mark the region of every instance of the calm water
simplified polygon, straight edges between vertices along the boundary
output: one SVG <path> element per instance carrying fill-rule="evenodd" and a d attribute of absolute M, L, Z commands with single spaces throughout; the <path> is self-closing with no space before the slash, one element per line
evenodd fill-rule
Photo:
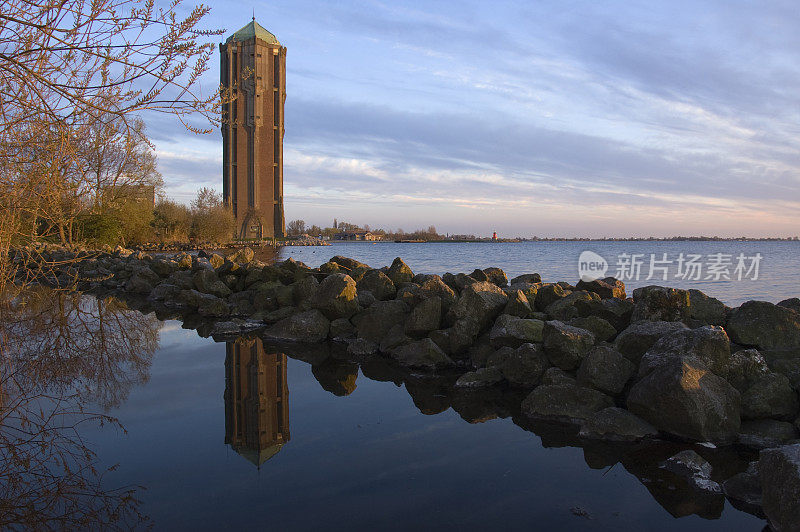
<path fill-rule="evenodd" d="M 30 374 L 81 407 L 117 418 L 124 428 L 89 420 L 78 427 L 82 443 L 97 455 L 89 461 L 99 468 L 118 466 L 104 476 L 96 494 L 71 478 L 64 483 L 63 493 L 87 492 L 76 504 L 88 504 L 120 487 L 134 487 L 139 504 L 126 500 L 145 520 L 159 529 L 214 529 L 319 530 L 405 529 L 618 530 L 762 530 L 764 521 L 733 508 L 723 497 L 703 499 L 662 474 L 657 465 L 679 449 L 669 444 L 625 447 L 584 443 L 563 427 L 527 423 L 517 412 L 522 397 L 513 392 L 453 392 L 453 377 L 432 378 L 410 374 L 378 362 L 351 361 L 329 346 L 307 350 L 266 345 L 256 338 L 217 343 L 171 321 L 162 321 L 114 303 L 47 296 L 30 308 L 29 333 L 19 335 L 19 364 L 33 364 Z M 422 244 L 358 244 L 315 248 L 285 248 L 281 253 L 315 266 L 340 253 L 380 267 L 400 255 L 418 272 L 471 271 L 474 267 L 501 266 L 510 276 L 538 270 L 545 279 L 576 280 L 579 251 L 590 248 L 609 258 L 619 252 L 760 252 L 764 256 L 760 280 L 698 284 L 708 293 L 732 304 L 751 298 L 776 301 L 799 293 L 793 280 L 799 243 L 730 243 L 696 244 L 658 243 Z M 718 474 L 727 476 L 743 468 L 750 457 L 699 448 Z M 29 461 L 11 457 L 5 448 L 0 480 L 8 499 L 10 470 L 29 467 Z M 40 512 L 57 503 L 70 508 L 61 491 Z M 33 447 L 26 452 L 39 457 L 43 450 Z M 69 451 L 74 439 L 59 443 Z M 28 403 L 32 413 L 38 401 Z M 78 392 L 64 395 L 66 387 Z"/>
<path fill-rule="evenodd" d="M 696 288 L 733 306 L 752 299 L 778 302 L 787 298 L 800 296 L 797 275 L 800 270 L 800 242 L 596 242 L 461 243 L 400 244 L 390 243 L 339 243 L 323 247 L 288 247 L 281 250 L 281 258 L 293 257 L 313 267 L 318 266 L 337 254 L 357 259 L 374 267 L 389 265 L 395 257 L 400 256 L 406 261 L 415 273 L 419 273 L 470 272 L 477 268 L 496 266 L 504 269 L 509 278 L 526 273 L 539 272 L 545 282 L 567 281 L 574 284 L 578 279 L 578 259 L 583 251 L 593 251 L 603 257 L 609 264 L 608 275 L 616 275 L 620 254 L 641 255 L 644 261 L 639 281 L 624 279 L 630 294 L 633 288 L 655 284 L 684 288 Z M 730 280 L 706 280 L 708 268 L 701 269 L 700 281 L 676 276 L 678 269 L 677 260 L 681 254 L 701 256 L 700 263 L 706 267 L 709 257 L 720 253 L 731 256 Z M 761 254 L 757 280 L 744 275 L 741 281 L 736 280 L 735 269 L 740 253 L 747 258 Z M 658 260 L 663 260 L 665 252 L 673 264 L 667 266 L 668 281 L 662 280 L 662 272 L 657 270 L 654 279 L 648 280 L 651 254 Z M 746 259 L 745 263 L 749 268 L 751 261 Z"/>

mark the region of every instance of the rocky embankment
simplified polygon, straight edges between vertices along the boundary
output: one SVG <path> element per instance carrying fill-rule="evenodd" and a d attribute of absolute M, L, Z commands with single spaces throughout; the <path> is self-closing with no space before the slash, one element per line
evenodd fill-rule
<path fill-rule="evenodd" d="M 39 282 L 122 296 L 147 298 L 153 306 L 171 309 L 186 317 L 213 320 L 211 333 L 220 337 L 255 330 L 265 341 L 314 343 L 332 341 L 342 344 L 353 358 L 385 357 L 410 371 L 458 374 L 455 387 L 466 391 L 510 387 L 526 391 L 519 410 L 530 419 L 577 424 L 581 438 L 620 442 L 661 439 L 718 446 L 733 446 L 762 454 L 747 470 L 716 481 L 708 463 L 691 449 L 666 459 L 662 467 L 683 477 L 700 492 L 724 493 L 738 505 L 766 515 L 777 530 L 800 530 L 800 298 L 788 299 L 778 304 L 752 300 L 734 309 L 698 291 L 652 286 L 636 289 L 629 298 L 623 283 L 612 278 L 585 283 L 544 283 L 536 272 L 510 279 L 500 268 L 477 269 L 470 274 L 417 275 L 399 258 L 380 270 L 341 255 L 314 269 L 291 259 L 270 266 L 254 260 L 252 250 L 244 248 L 229 256 L 181 253 L 163 258 L 121 249 L 86 255 L 74 263 L 67 251 L 38 253 L 38 260 L 63 265 L 38 276 Z M 31 257 L 16 249 L 14 259 L 20 264 Z"/>

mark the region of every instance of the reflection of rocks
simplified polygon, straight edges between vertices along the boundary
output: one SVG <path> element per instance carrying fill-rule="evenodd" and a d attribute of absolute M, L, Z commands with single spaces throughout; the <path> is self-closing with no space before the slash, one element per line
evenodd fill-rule
<path fill-rule="evenodd" d="M 320 364 L 312 366 L 312 373 L 323 389 L 337 396 L 345 396 L 351 394 L 356 388 L 356 381 L 358 373 L 358 365 L 354 363 L 329 358 Z"/>
<path fill-rule="evenodd" d="M 250 339 L 226 343 L 225 380 L 225 442 L 247 460 L 259 466 L 276 454 L 290 438 L 289 427 L 288 386 L 286 380 L 286 358 L 284 354 L 266 353 L 260 339 Z"/>

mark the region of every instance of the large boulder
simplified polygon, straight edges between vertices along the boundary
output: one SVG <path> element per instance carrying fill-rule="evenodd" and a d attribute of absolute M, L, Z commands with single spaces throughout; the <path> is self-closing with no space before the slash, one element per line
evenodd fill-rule
<path fill-rule="evenodd" d="M 214 271 L 204 269 L 196 272 L 193 276 L 193 281 L 196 289 L 200 292 L 209 294 L 223 298 L 229 296 L 232 292 L 225 283 L 222 282 Z"/>
<path fill-rule="evenodd" d="M 483 270 L 483 272 L 486 276 L 488 281 L 502 288 L 508 286 L 508 279 L 505 273 L 502 269 L 495 267 L 491 267 Z"/>
<path fill-rule="evenodd" d="M 800 408 L 797 395 L 786 376 L 776 373 L 769 373 L 757 381 L 742 394 L 742 419 L 750 419 L 771 418 L 786 421 L 793 421 L 797 415 Z"/>
<path fill-rule="evenodd" d="M 582 361 L 577 373 L 577 379 L 580 384 L 591 387 L 610 395 L 616 395 L 622 392 L 626 384 L 636 370 L 635 365 L 613 348 L 605 346 L 598 346 L 591 350 Z"/>
<path fill-rule="evenodd" d="M 743 393 L 759 380 L 770 372 L 770 370 L 765 360 L 758 350 L 752 349 L 744 349 L 732 353 L 730 357 L 730 361 L 726 378 L 736 389 Z"/>
<path fill-rule="evenodd" d="M 762 301 L 749 301 L 731 311 L 726 328 L 733 342 L 741 345 L 755 347 L 761 350 L 780 349 L 787 349 L 800 347 L 800 314 L 789 308 Z"/>
<path fill-rule="evenodd" d="M 542 342 L 542 334 L 545 323 L 539 320 L 518 318 L 518 317 L 506 314 L 502 314 L 496 321 L 489 334 L 491 345 L 496 348 L 506 346 L 513 347 L 517 347 L 525 343 L 529 343 Z"/>
<path fill-rule="evenodd" d="M 560 284 L 552 283 L 540 285 L 536 293 L 535 304 L 536 310 L 543 311 L 553 303 L 566 296 L 567 294 Z"/>
<path fill-rule="evenodd" d="M 441 323 L 442 313 L 442 303 L 440 297 L 432 297 L 423 300 L 412 310 L 407 319 L 405 325 L 405 333 L 410 336 L 415 337 L 420 337 L 425 336 L 434 330 L 439 329 Z"/>
<path fill-rule="evenodd" d="M 599 300 L 600 298 L 596 293 L 585 291 L 575 291 L 555 301 L 546 307 L 545 311 L 551 319 L 563 321 L 569 320 L 573 318 L 579 317 L 579 311 L 577 306 L 579 302 L 585 302 L 593 300 Z"/>
<path fill-rule="evenodd" d="M 616 407 L 610 407 L 599 411 L 588 417 L 581 425 L 579 436 L 588 439 L 599 439 L 609 441 L 636 441 L 644 438 L 657 436 L 658 432 L 652 425 L 624 409 Z"/>
<path fill-rule="evenodd" d="M 403 324 L 406 318 L 407 310 L 407 306 L 401 301 L 391 300 L 389 301 L 380 301 L 376 302 L 368 308 L 356 315 L 351 320 L 356 327 L 359 338 L 365 338 L 379 345 L 383 339 L 391 328 L 398 324 Z"/>
<path fill-rule="evenodd" d="M 703 362 L 706 367 L 717 375 L 725 377 L 728 371 L 730 362 L 730 342 L 723 328 L 716 326 L 705 326 L 700 328 L 679 330 L 661 337 L 645 354 L 642 358 L 639 367 L 640 376 L 645 374 L 668 359 L 690 356 Z"/>
<path fill-rule="evenodd" d="M 536 388 L 523 400 L 521 408 L 523 413 L 529 417 L 538 418 L 553 418 L 570 421 L 578 421 L 587 419 L 600 410 L 614 406 L 612 398 L 598 391 L 571 384 L 557 384 L 555 385 L 541 385 Z"/>
<path fill-rule="evenodd" d="M 592 332 L 567 325 L 559 321 L 547 321 L 544 326 L 543 333 L 544 350 L 550 361 L 556 366 L 564 370 L 572 370 L 578 367 L 595 342 L 595 338 Z"/>
<path fill-rule="evenodd" d="M 776 305 L 784 307 L 795 311 L 796 312 L 800 313 L 800 298 L 795 297 L 791 298 L 781 301 Z"/>
<path fill-rule="evenodd" d="M 531 274 L 525 274 L 512 278 L 511 283 L 512 286 L 517 284 L 530 283 L 534 284 L 543 282 L 539 273 L 533 273 Z"/>
<path fill-rule="evenodd" d="M 618 331 L 622 331 L 630 325 L 634 307 L 634 303 L 629 299 L 624 299 L 610 298 L 608 299 L 585 301 L 578 301 L 575 305 L 579 312 L 580 317 L 596 316 L 607 321 Z"/>
<path fill-rule="evenodd" d="M 762 492 L 762 506 L 772 528 L 778 532 L 800 531 L 800 443 L 776 448 L 761 450 L 759 458 L 758 469 Z"/>
<path fill-rule="evenodd" d="M 358 291 L 366 290 L 372 293 L 377 300 L 386 300 L 394 298 L 396 293 L 396 287 L 390 278 L 384 272 L 374 269 L 366 272 L 357 284 Z"/>
<path fill-rule="evenodd" d="M 431 370 L 447 367 L 453 365 L 453 361 L 429 338 L 425 338 L 396 348 L 390 354 L 401 365 L 413 368 L 419 368 Z"/>
<path fill-rule="evenodd" d="M 129 278 L 125 285 L 125 292 L 146 295 L 152 293 L 155 284 L 139 271 Z"/>
<path fill-rule="evenodd" d="M 503 376 L 500 370 L 496 367 L 487 367 L 478 369 L 474 371 L 465 373 L 458 378 L 455 384 L 455 388 L 477 389 L 489 387 L 499 383 L 503 380 Z"/>
<path fill-rule="evenodd" d="M 400 286 L 402 283 L 413 282 L 414 275 L 410 267 L 399 257 L 396 257 L 387 272 L 388 277 L 391 279 L 395 286 Z"/>
<path fill-rule="evenodd" d="M 450 310 L 454 322 L 458 320 L 466 320 L 476 323 L 480 330 L 488 327 L 502 311 L 507 303 L 508 298 L 501 288 L 489 282 L 476 282 L 464 288 L 460 297 Z"/>
<path fill-rule="evenodd" d="M 198 314 L 205 317 L 222 318 L 229 316 L 231 312 L 229 304 L 223 299 L 212 296 L 211 297 L 203 298 L 198 306 Z"/>
<path fill-rule="evenodd" d="M 705 325 L 715 325 L 724 326 L 727 319 L 727 314 L 730 309 L 720 301 L 696 289 L 690 289 L 689 294 L 690 302 L 689 317 L 697 323 Z"/>
<path fill-rule="evenodd" d="M 603 299 L 616 298 L 626 300 L 626 290 L 623 282 L 613 277 L 606 277 L 608 278 L 594 280 L 588 282 L 580 280 L 575 287 L 579 290 L 583 290 L 595 293 Z"/>
<path fill-rule="evenodd" d="M 233 254 L 228 257 L 229 260 L 240 264 L 245 264 L 249 263 L 253 260 L 255 255 L 253 250 L 249 247 L 244 247 L 239 249 Z"/>
<path fill-rule="evenodd" d="M 340 273 L 328 275 L 319 285 L 314 295 L 309 302 L 312 307 L 319 310 L 330 320 L 341 318 L 348 318 L 357 312 L 359 308 L 357 297 L 357 289 L 355 281 L 348 275 Z"/>
<path fill-rule="evenodd" d="M 627 397 L 627 406 L 630 411 L 652 424 L 660 430 L 682 438 L 703 442 L 728 443 L 735 440 L 740 428 L 740 394 L 727 381 L 711 372 L 703 362 L 693 357 L 676 357 L 665 358 L 661 364 L 653 367 L 632 386 Z"/>
<path fill-rule="evenodd" d="M 264 337 L 276 340 L 309 343 L 315 343 L 320 342 L 326 339 L 329 332 L 330 322 L 323 313 L 316 309 L 312 309 L 304 312 L 292 315 L 279 321 L 267 329 L 264 333 Z"/>
<path fill-rule="evenodd" d="M 542 374 L 550 365 L 549 361 L 541 348 L 537 344 L 526 343 L 504 356 L 498 366 L 503 376 L 511 385 L 525 387 L 531 387 L 535 386 L 540 382 Z"/>
<path fill-rule="evenodd" d="M 679 322 L 653 321 L 642 321 L 633 323 L 620 333 L 616 338 L 614 344 L 617 350 L 634 363 L 638 364 L 645 353 L 662 337 L 673 332 L 687 329 L 687 326 Z"/>
<path fill-rule="evenodd" d="M 354 259 L 342 256 L 336 256 L 332 257 L 329 262 L 337 264 L 345 269 L 345 270 L 350 271 L 354 270 L 357 268 L 369 268 L 367 265 Z"/>
<path fill-rule="evenodd" d="M 569 321 L 568 324 L 575 327 L 587 330 L 593 333 L 598 342 L 605 342 L 610 340 L 617 335 L 616 329 L 606 320 L 597 316 L 587 316 L 575 318 Z"/>
<path fill-rule="evenodd" d="M 456 301 L 457 297 L 454 291 L 437 275 L 432 275 L 421 283 L 419 291 L 419 296 L 423 299 L 434 297 L 438 297 L 441 301 L 443 313 L 446 313 Z"/>
<path fill-rule="evenodd" d="M 508 302 L 502 313 L 522 318 L 528 318 L 531 314 L 533 310 L 527 297 L 522 290 L 511 289 L 507 289 L 505 293 L 509 296 Z"/>
<path fill-rule="evenodd" d="M 642 320 L 657 321 L 686 321 L 689 317 L 690 300 L 689 291 L 659 286 L 649 286 L 635 289 L 633 295 L 635 306 L 631 320 L 634 322 Z"/>
<path fill-rule="evenodd" d="M 740 430 L 738 441 L 740 445 L 756 449 L 761 449 L 783 445 L 795 440 L 798 438 L 798 432 L 796 428 L 792 423 L 771 419 L 754 419 L 743 421 Z"/>

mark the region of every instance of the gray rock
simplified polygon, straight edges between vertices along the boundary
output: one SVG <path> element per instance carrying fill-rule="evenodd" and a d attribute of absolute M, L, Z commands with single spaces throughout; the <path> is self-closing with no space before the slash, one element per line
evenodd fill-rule
<path fill-rule="evenodd" d="M 785 421 L 793 421 L 797 415 L 800 408 L 797 395 L 786 376 L 776 373 L 770 373 L 758 380 L 742 394 L 742 419 L 749 419 L 772 418 Z"/>
<path fill-rule="evenodd" d="M 541 287 L 541 283 L 518 283 L 510 285 L 512 287 L 504 289 L 511 298 L 512 293 L 516 291 L 522 292 L 526 297 L 532 312 L 536 311 L 535 304 L 539 288 Z"/>
<path fill-rule="evenodd" d="M 547 321 L 544 326 L 543 333 L 544 350 L 550 361 L 556 366 L 564 370 L 571 370 L 576 369 L 595 342 L 595 337 L 591 332 L 567 325 L 559 321 Z"/>
<path fill-rule="evenodd" d="M 537 344 L 526 343 L 504 356 L 497 366 L 501 371 L 503 376 L 511 385 L 525 387 L 532 387 L 537 385 L 540 381 L 543 373 L 550 365 L 549 361 L 541 348 Z"/>
<path fill-rule="evenodd" d="M 410 336 L 415 337 L 422 337 L 439 328 L 441 324 L 442 312 L 442 305 L 440 297 L 432 297 L 427 299 L 422 300 L 417 306 L 413 308 L 406 321 L 405 326 L 405 333 Z"/>
<path fill-rule="evenodd" d="M 796 298 L 791 298 L 781 301 L 776 305 L 784 307 L 795 311 L 796 312 L 800 313 L 800 298 L 794 297 Z"/>
<path fill-rule="evenodd" d="M 800 530 L 800 443 L 777 448 L 761 450 L 758 465 L 759 477 L 762 490 L 762 506 L 772 528 L 778 532 L 795 531 Z"/>
<path fill-rule="evenodd" d="M 442 309 L 444 313 L 448 312 L 457 299 L 455 292 L 437 275 L 431 275 L 420 286 L 419 296 L 424 299 L 435 297 L 440 298 L 442 305 Z"/>
<path fill-rule="evenodd" d="M 400 364 L 408 367 L 432 370 L 452 366 L 453 362 L 430 338 L 426 338 L 398 347 L 391 352 L 391 356 Z"/>
<path fill-rule="evenodd" d="M 526 318 L 530 317 L 532 310 L 527 297 L 522 290 L 508 289 L 506 293 L 509 299 L 507 304 L 502 313 L 522 318 Z"/>
<path fill-rule="evenodd" d="M 396 294 L 396 287 L 390 278 L 384 272 L 374 269 L 366 272 L 358 282 L 357 286 L 359 293 L 364 290 L 370 291 L 377 300 L 384 300 L 393 299 Z"/>
<path fill-rule="evenodd" d="M 367 339 L 379 345 L 390 329 L 396 325 L 404 323 L 407 311 L 407 306 L 401 301 L 392 300 L 388 301 L 378 301 L 352 318 L 352 321 L 356 327 L 359 337 Z"/>
<path fill-rule="evenodd" d="M 230 261 L 241 264 L 245 264 L 249 263 L 253 260 L 255 255 L 253 250 L 249 247 L 244 247 L 239 249 L 233 254 L 228 257 Z"/>
<path fill-rule="evenodd" d="M 496 367 L 479 368 L 478 370 L 466 373 L 457 379 L 454 387 L 458 388 L 477 389 L 489 387 L 498 384 L 503 380 L 503 376 L 500 370 Z"/>
<path fill-rule="evenodd" d="M 656 342 L 661 337 L 676 331 L 687 329 L 685 324 L 678 322 L 652 321 L 641 321 L 633 323 L 619 334 L 615 340 L 615 346 L 617 350 L 634 363 L 638 365 L 642 357 Z"/>
<path fill-rule="evenodd" d="M 270 324 L 273 324 L 285 319 L 298 313 L 298 311 L 295 307 L 287 306 L 278 309 L 267 313 L 263 316 L 263 321 Z"/>
<path fill-rule="evenodd" d="M 210 294 L 219 297 L 224 298 L 230 295 L 232 292 L 219 278 L 215 272 L 210 270 L 198 270 L 193 276 L 193 281 L 196 289 L 200 292 Z"/>
<path fill-rule="evenodd" d="M 153 290 L 154 284 L 146 278 L 146 276 L 136 273 L 129 278 L 125 285 L 125 291 L 129 293 L 149 295 Z"/>
<path fill-rule="evenodd" d="M 512 286 L 516 284 L 525 283 L 540 283 L 542 282 L 540 274 L 536 273 L 530 274 L 524 274 L 516 277 L 511 280 L 511 284 Z"/>
<path fill-rule="evenodd" d="M 554 418 L 571 421 L 584 420 L 590 417 L 596 412 L 613 406 L 613 399 L 598 391 L 570 384 L 558 384 L 554 385 L 541 385 L 536 388 L 523 400 L 521 408 L 524 415 L 535 418 Z"/>
<path fill-rule="evenodd" d="M 389 268 L 387 274 L 396 287 L 404 283 L 413 281 L 414 275 L 410 267 L 399 257 L 396 257 Z"/>
<path fill-rule="evenodd" d="M 626 300 L 626 290 L 623 282 L 613 277 L 607 277 L 607 278 L 595 280 L 588 282 L 580 280 L 575 287 L 579 290 L 583 290 L 595 293 L 602 299 L 616 298 Z"/>
<path fill-rule="evenodd" d="M 454 354 L 462 353 L 471 347 L 481 333 L 481 329 L 480 324 L 470 319 L 460 319 L 455 322 L 451 328 L 447 329 L 449 344 L 449 351 Z"/>
<path fill-rule="evenodd" d="M 581 425 L 579 436 L 588 439 L 599 439 L 609 441 L 637 441 L 649 437 L 657 436 L 658 432 L 653 426 L 623 408 L 610 407 L 599 411 L 588 417 Z"/>
<path fill-rule="evenodd" d="M 585 301 L 578 301 L 575 305 L 579 312 L 580 317 L 596 316 L 607 321 L 614 327 L 616 331 L 622 331 L 630 325 L 634 306 L 632 300 L 613 298 L 608 299 Z"/>
<path fill-rule="evenodd" d="M 800 392 L 800 358 L 793 358 L 785 359 L 781 358 L 768 361 L 768 365 L 772 371 L 785 375 L 789 380 L 795 390 L 796 391 Z"/>
<path fill-rule="evenodd" d="M 800 314 L 788 308 L 761 301 L 749 301 L 731 311 L 726 328 L 733 342 L 742 345 L 755 347 L 760 350 L 793 348 L 800 347 Z"/>
<path fill-rule="evenodd" d="M 224 264 L 225 260 L 221 255 L 214 253 L 209 257 L 209 261 L 213 268 L 216 269 L 220 267 Z"/>
<path fill-rule="evenodd" d="M 719 300 L 711 297 L 700 291 L 695 289 L 689 289 L 689 296 L 690 300 L 689 317 L 704 325 L 716 325 L 723 326 L 726 324 L 727 314 L 730 309 Z"/>
<path fill-rule="evenodd" d="M 395 299 L 402 301 L 410 308 L 414 307 L 424 299 L 420 295 L 420 286 L 413 283 L 405 283 L 398 289 Z"/>
<path fill-rule="evenodd" d="M 791 423 L 770 419 L 758 419 L 754 420 L 746 420 L 742 422 L 738 440 L 738 444 L 755 449 L 761 449 L 780 446 L 798 438 L 798 432 L 795 426 Z"/>
<path fill-rule="evenodd" d="M 302 279 L 293 283 L 292 295 L 294 307 L 305 308 L 311 301 L 315 295 L 319 287 L 319 282 L 312 276 L 307 276 Z"/>
<path fill-rule="evenodd" d="M 389 353 L 395 348 L 409 343 L 413 340 L 405 334 L 403 324 L 397 324 L 390 328 L 379 344 L 380 352 Z"/>
<path fill-rule="evenodd" d="M 491 267 L 483 270 L 483 272 L 487 277 L 489 282 L 491 282 L 499 287 L 506 287 L 508 284 L 508 279 L 505 273 L 502 269 L 495 267 Z"/>
<path fill-rule="evenodd" d="M 580 302 L 586 302 L 594 300 L 600 300 L 600 298 L 595 292 L 579 291 L 575 291 L 555 301 L 546 307 L 545 312 L 554 320 L 566 321 L 579 316 L 579 311 L 576 305 Z"/>
<path fill-rule="evenodd" d="M 335 263 L 341 266 L 345 269 L 349 271 L 362 267 L 369 268 L 369 266 L 365 264 L 354 259 L 341 256 L 336 256 L 332 257 L 329 262 Z"/>
<path fill-rule="evenodd" d="M 591 350 L 584 358 L 577 372 L 577 382 L 583 385 L 591 387 L 610 395 L 616 395 L 621 393 L 630 378 L 636 370 L 635 365 L 625 358 L 622 354 L 610 347 L 598 346 Z"/>
<path fill-rule="evenodd" d="M 660 286 L 649 286 L 635 289 L 633 295 L 635 306 L 631 320 L 634 322 L 642 320 L 655 321 L 686 321 L 689 317 L 690 300 L 688 291 Z"/>
<path fill-rule="evenodd" d="M 566 384 L 577 385 L 577 380 L 572 376 L 560 368 L 554 367 L 549 367 L 543 372 L 541 380 L 541 384 L 546 385 L 553 385 Z"/>
<path fill-rule="evenodd" d="M 190 289 L 192 290 L 182 290 L 178 296 L 178 301 L 189 309 L 197 309 L 204 299 L 208 298 L 212 298 L 216 297 L 209 294 L 204 294 L 196 290 Z"/>
<path fill-rule="evenodd" d="M 664 469 L 684 478 L 689 482 L 690 486 L 698 490 L 717 494 L 722 494 L 722 487 L 717 483 L 711 480 L 712 467 L 708 462 L 693 450 L 685 450 L 674 455 L 666 460 L 661 466 Z"/>
<path fill-rule="evenodd" d="M 359 306 L 363 308 L 368 308 L 373 304 L 378 301 L 371 291 L 365 289 L 363 290 L 359 289 L 357 293 L 357 298 Z"/>
<path fill-rule="evenodd" d="M 505 346 L 513 347 L 517 347 L 525 343 L 543 342 L 543 334 L 544 322 L 538 320 L 518 318 L 518 317 L 506 314 L 502 314 L 497 319 L 489 334 L 490 341 L 493 347 L 497 348 Z"/>
<path fill-rule="evenodd" d="M 198 312 L 201 316 L 210 317 L 221 318 L 229 316 L 231 312 L 230 307 L 224 299 L 214 297 L 212 298 L 203 298 L 198 307 Z"/>
<path fill-rule="evenodd" d="M 150 264 L 150 268 L 158 275 L 161 277 L 167 277 L 177 270 L 178 266 L 177 262 L 171 260 L 165 259 L 156 259 Z"/>
<path fill-rule="evenodd" d="M 359 357 L 372 355 L 378 352 L 379 346 L 374 342 L 361 338 L 350 338 L 346 340 L 347 352 L 351 355 Z"/>
<path fill-rule="evenodd" d="M 281 320 L 270 327 L 264 332 L 264 337 L 272 339 L 286 341 L 306 343 L 315 343 L 323 341 L 328 337 L 330 322 L 322 312 L 316 309 L 312 309 L 307 311 L 295 314 Z"/>
<path fill-rule="evenodd" d="M 332 338 L 337 338 L 341 339 L 354 337 L 355 333 L 355 328 L 347 318 L 338 318 L 330 322 L 329 336 Z"/>
<path fill-rule="evenodd" d="M 753 349 L 747 349 L 732 353 L 730 357 L 730 362 L 726 378 L 736 389 L 743 393 L 760 379 L 769 373 L 769 368 L 765 360 L 757 350 Z"/>
<path fill-rule="evenodd" d="M 736 440 L 740 426 L 740 394 L 728 382 L 712 373 L 702 362 L 692 357 L 671 357 L 640 378 L 631 388 L 627 398 L 627 406 L 630 411 L 654 425 L 657 429 L 679 437 L 701 442 L 727 443 Z"/>
<path fill-rule="evenodd" d="M 359 308 L 357 297 L 357 289 L 355 281 L 346 274 L 336 273 L 328 276 L 321 282 L 313 297 L 310 301 L 310 305 L 314 308 L 321 311 L 329 320 L 340 318 L 348 318 L 357 312 Z"/>
<path fill-rule="evenodd" d="M 552 284 L 548 283 L 540 286 L 536 294 L 535 303 L 535 308 L 540 311 L 544 311 L 550 305 L 567 295 L 562 287 L 558 284 Z"/>
<path fill-rule="evenodd" d="M 644 376 L 654 367 L 662 364 L 666 360 L 671 358 L 692 357 L 702 361 L 706 367 L 719 376 L 725 377 L 729 368 L 730 358 L 730 342 L 723 328 L 716 326 L 705 326 L 700 328 L 687 330 L 679 330 L 663 336 L 647 351 L 640 361 L 639 372 L 640 377 Z"/>
<path fill-rule="evenodd" d="M 764 518 L 762 507 L 762 494 L 760 482 L 758 474 L 758 461 L 753 461 L 748 466 L 746 470 L 731 477 L 722 484 L 723 490 L 726 496 L 736 508 L 755 515 L 759 517 Z"/>
<path fill-rule="evenodd" d="M 458 320 L 467 320 L 475 323 L 479 329 L 484 329 L 494 322 L 507 303 L 508 296 L 497 286 L 488 282 L 476 282 L 464 288 L 460 297 L 450 310 L 454 322 Z"/>
<path fill-rule="evenodd" d="M 567 323 L 572 326 L 590 331 L 595 335 L 596 341 L 601 342 L 609 341 L 618 334 L 617 333 L 616 329 L 606 320 L 597 316 L 577 317 Z"/>

